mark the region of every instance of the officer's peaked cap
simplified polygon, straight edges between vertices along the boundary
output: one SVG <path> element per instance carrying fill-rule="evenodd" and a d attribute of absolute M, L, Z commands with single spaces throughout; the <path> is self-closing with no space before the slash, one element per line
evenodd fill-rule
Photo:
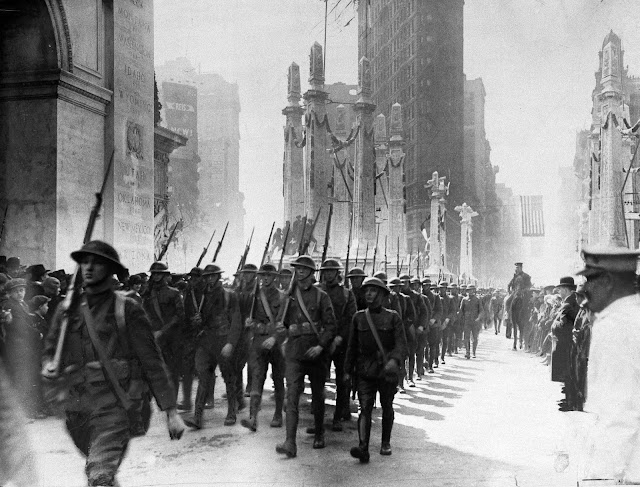
<path fill-rule="evenodd" d="M 79 264 L 85 256 L 91 255 L 103 258 L 113 265 L 116 269 L 115 273 L 124 275 L 128 272 L 120 260 L 119 254 L 117 252 L 113 247 L 104 241 L 97 240 L 93 240 L 83 245 L 81 249 L 71 253 L 71 258 Z"/>
<path fill-rule="evenodd" d="M 202 275 L 204 277 L 209 275 L 218 274 L 222 274 L 222 270 L 221 269 L 218 265 L 214 264 L 208 264 L 204 269 Z"/>
<path fill-rule="evenodd" d="M 586 267 L 576 274 L 586 276 L 597 274 L 603 272 L 626 273 L 637 273 L 638 264 L 639 250 L 631 250 L 625 247 L 602 247 L 586 248 L 582 250 L 581 254 Z"/>
<path fill-rule="evenodd" d="M 291 265 L 294 267 L 302 267 L 310 269 L 313 271 L 316 271 L 316 267 L 315 263 L 311 257 L 307 255 L 302 255 L 297 258 Z"/>
<path fill-rule="evenodd" d="M 153 262 L 150 267 L 149 272 L 153 274 L 155 273 L 159 273 L 170 274 L 170 272 L 167 265 L 161 262 Z"/>
<path fill-rule="evenodd" d="M 389 288 L 385 285 L 383 281 L 375 277 L 370 277 L 365 279 L 362 285 L 363 288 L 370 286 L 375 287 L 381 289 L 386 293 L 390 293 L 390 292 Z"/>
<path fill-rule="evenodd" d="M 321 272 L 323 270 L 338 270 L 342 269 L 340 264 L 337 260 L 333 259 L 326 259 L 322 264 L 320 268 Z"/>
<path fill-rule="evenodd" d="M 353 267 L 349 272 L 347 276 L 348 278 L 355 277 L 366 277 L 366 275 L 362 268 L 357 267 Z"/>

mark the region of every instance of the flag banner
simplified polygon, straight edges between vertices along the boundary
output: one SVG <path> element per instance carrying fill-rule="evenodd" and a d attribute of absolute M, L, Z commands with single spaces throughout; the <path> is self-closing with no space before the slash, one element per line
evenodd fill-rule
<path fill-rule="evenodd" d="M 520 196 L 521 201 L 522 223 L 522 237 L 537 237 L 544 236 L 544 223 L 543 200 L 543 196 L 539 195 L 532 196 Z"/>

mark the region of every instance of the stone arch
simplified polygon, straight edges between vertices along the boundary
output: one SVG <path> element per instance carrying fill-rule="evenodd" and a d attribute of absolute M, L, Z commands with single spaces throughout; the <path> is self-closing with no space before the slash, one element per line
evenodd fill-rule
<path fill-rule="evenodd" d="M 71 38 L 67 18 L 62 0 L 44 0 L 48 9 L 51 20 L 56 41 L 58 64 L 60 68 L 69 72 L 73 72 L 73 58 Z"/>

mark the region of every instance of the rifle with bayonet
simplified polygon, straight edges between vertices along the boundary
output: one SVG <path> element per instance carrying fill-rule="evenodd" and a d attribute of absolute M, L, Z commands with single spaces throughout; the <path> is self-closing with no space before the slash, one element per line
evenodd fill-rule
<path fill-rule="evenodd" d="M 53 358 L 43 369 L 42 375 L 49 379 L 54 379 L 59 377 L 63 349 L 69 323 L 69 311 L 76 298 L 81 278 L 80 271 L 80 265 L 78 264 L 69 282 L 65 297 L 60 308 L 62 315 L 58 335 L 56 347 Z M 89 217 L 83 240 L 83 245 L 91 241 L 96 222 L 99 217 L 104 195 L 113 164 L 115 151 L 112 151 L 111 157 L 105 173 L 100 191 L 95 194 L 96 200 Z"/>
<path fill-rule="evenodd" d="M 352 221 L 350 217 L 349 222 L 348 244 L 347 248 L 345 264 L 345 270 L 344 274 L 345 278 L 345 285 L 349 290 L 350 286 L 350 279 L 348 279 L 350 259 L 350 250 L 352 242 Z"/>
<path fill-rule="evenodd" d="M 238 272 L 242 269 L 246 262 L 247 257 L 251 246 L 253 235 L 254 235 L 255 227 L 253 227 L 250 237 L 245 247 L 245 249 L 242 255 L 241 256 L 237 270 L 237 272 Z"/>
<path fill-rule="evenodd" d="M 226 235 L 229 224 L 229 222 L 227 222 L 221 238 L 218 243 L 217 247 L 212 260 L 215 263 L 219 254 L 221 248 Z"/>
<path fill-rule="evenodd" d="M 247 319 L 248 321 L 253 320 L 254 313 L 257 295 L 258 293 L 258 286 L 259 280 L 257 276 L 256 276 L 254 284 L 250 313 Z M 266 242 L 265 247 L 262 258 L 260 262 L 259 270 L 265 262 L 273 234 L 275 222 L 273 222 L 269 236 Z"/>
<path fill-rule="evenodd" d="M 356 268 L 358 266 L 359 256 L 359 249 L 360 243 L 358 240 L 356 251 L 356 257 L 355 264 Z"/>
<path fill-rule="evenodd" d="M 333 203 L 329 203 L 329 213 L 326 226 L 325 234 L 325 238 L 323 250 L 321 263 L 323 263 L 326 259 L 328 248 L 330 236 L 330 232 L 333 210 Z"/>
<path fill-rule="evenodd" d="M 401 271 L 400 264 L 400 239 L 398 236 L 397 241 L 397 259 L 396 264 L 397 276 L 400 276 L 400 269 Z"/>
<path fill-rule="evenodd" d="M 306 228 L 307 218 L 307 217 L 306 213 L 302 220 L 301 225 L 301 234 L 298 243 L 298 250 L 297 248 L 298 255 L 302 255 L 303 254 L 302 250 L 304 245 L 304 239 Z"/>
<path fill-rule="evenodd" d="M 173 239 L 180 223 L 182 222 L 182 220 L 178 220 L 174 225 L 172 229 L 168 238 L 163 246 L 160 253 L 155 260 L 157 261 L 161 261 L 168 249 L 169 245 Z"/>
<path fill-rule="evenodd" d="M 378 248 L 379 230 L 379 226 L 378 226 L 376 234 L 376 240 L 373 257 L 372 264 L 372 276 L 374 276 L 376 272 L 376 263 Z"/>
<path fill-rule="evenodd" d="M 292 224 L 288 223 L 285 231 L 283 243 L 282 248 L 282 252 L 280 258 L 278 268 L 278 270 L 279 274 L 282 269 L 283 263 L 283 261 L 285 254 L 291 225 Z"/>
<path fill-rule="evenodd" d="M 387 235 L 385 235 L 385 239 L 384 256 L 384 271 L 386 275 L 388 271 L 387 248 Z"/>
<path fill-rule="evenodd" d="M 321 209 L 319 207 L 316 217 L 311 226 L 309 234 L 303 246 L 301 255 L 303 255 L 307 254 L 310 243 L 312 237 L 320 215 Z"/>
<path fill-rule="evenodd" d="M 202 252 L 197 262 L 195 267 L 200 267 L 202 261 L 206 255 L 216 232 L 216 230 L 214 230 L 210 239 L 206 247 L 204 247 Z"/>
<path fill-rule="evenodd" d="M 365 253 L 365 255 L 363 265 L 363 270 L 365 273 L 366 275 L 366 268 L 368 257 L 368 255 L 369 243 L 367 242 Z"/>

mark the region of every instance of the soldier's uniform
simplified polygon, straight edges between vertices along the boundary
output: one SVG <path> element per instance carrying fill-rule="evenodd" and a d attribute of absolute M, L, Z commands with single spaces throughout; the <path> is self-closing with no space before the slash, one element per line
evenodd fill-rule
<path fill-rule="evenodd" d="M 381 306 L 382 300 L 376 299 L 373 305 L 355 314 L 352 322 L 349 342 L 346 355 L 345 370 L 347 374 L 356 373 L 358 392 L 361 410 L 358 421 L 359 445 L 351 449 L 351 455 L 359 459 L 364 463 L 369 461 L 369 442 L 371 426 L 371 417 L 376 394 L 379 393 L 382 409 L 382 437 L 380 454 L 391 455 L 390 441 L 394 418 L 393 401 L 399 376 L 392 371 L 401 366 L 407 353 L 404 327 L 398 314 Z M 375 286 L 387 295 L 389 291 L 382 281 L 376 278 L 368 278 L 362 287 Z M 375 328 L 385 354 L 383 354 L 371 329 L 371 323 Z M 396 361 L 396 366 L 388 367 L 392 361 Z"/>
<path fill-rule="evenodd" d="M 438 294 L 433 291 L 437 289 L 437 284 L 431 283 L 428 291 L 424 290 L 424 294 L 431 305 L 432 312 L 430 321 L 428 327 L 427 339 L 428 353 L 427 361 L 428 369 L 428 373 L 434 373 L 433 367 L 439 367 L 439 358 L 438 353 L 441 336 L 441 332 L 440 327 L 443 320 L 444 312 L 442 299 Z"/>
<path fill-rule="evenodd" d="M 233 362 L 235 371 L 234 373 L 236 382 L 236 399 L 239 410 L 244 409 L 245 405 L 245 390 L 243 384 L 243 371 L 248 362 L 251 336 L 247 327 L 246 322 L 251 310 L 251 305 L 253 301 L 253 292 L 255 285 L 256 274 L 258 269 L 254 264 L 245 264 L 239 273 L 241 277 L 238 288 L 235 292 L 237 297 L 240 311 L 242 327 L 242 332 L 238 340 L 238 343 L 234 350 Z M 253 375 L 251 369 L 251 363 L 248 364 L 246 395 L 249 395 L 251 388 L 251 383 Z"/>
<path fill-rule="evenodd" d="M 466 351 L 465 358 L 469 359 L 471 356 L 471 348 L 475 359 L 479 332 L 482 325 L 479 321 L 482 311 L 480 300 L 475 294 L 475 286 L 471 285 L 467 286 L 468 295 L 461 300 L 459 316 L 462 322 L 464 333 L 464 339 Z"/>
<path fill-rule="evenodd" d="M 196 334 L 200 329 L 202 321 L 201 311 L 204 300 L 204 283 L 202 280 L 202 269 L 195 267 L 189 273 L 190 279 L 186 288 L 184 301 L 185 313 L 185 321 L 182 330 L 182 370 L 181 368 L 183 391 L 183 403 L 177 406 L 181 409 L 191 410 L 192 406 L 192 402 L 191 398 L 193 379 L 195 372 Z"/>
<path fill-rule="evenodd" d="M 361 282 L 367 277 L 363 270 L 358 267 L 353 267 L 349 272 L 346 277 L 351 280 L 351 289 L 356 299 L 357 310 L 361 310 L 366 308 L 366 302 L 364 298 L 364 290 L 362 289 Z M 358 281 L 359 285 L 354 285 L 354 280 Z"/>
<path fill-rule="evenodd" d="M 166 280 L 163 279 L 160 283 L 151 281 L 148 291 L 143 298 L 143 306 L 149 318 L 155 336 L 170 374 L 176 393 L 178 389 L 181 366 L 181 328 L 184 324 L 185 317 L 183 300 L 178 290 L 167 285 Z M 155 262 L 151 266 L 152 281 L 154 273 L 169 277 L 170 273 L 166 265 L 160 262 Z"/>
<path fill-rule="evenodd" d="M 407 378 L 409 387 L 416 387 L 412 377 L 408 378 L 408 373 L 411 353 L 415 357 L 417 341 L 415 328 L 413 325 L 413 319 L 415 312 L 411 299 L 407 296 L 401 293 L 401 279 L 395 278 L 390 281 L 391 291 L 388 298 L 389 306 L 383 305 L 385 308 L 393 310 L 397 312 L 401 318 L 405 332 L 407 344 L 407 353 L 402 364 L 401 375 L 398 386 L 398 392 L 405 394 L 404 383 Z M 420 376 L 416 379 L 420 380 Z"/>
<path fill-rule="evenodd" d="M 410 276 L 406 274 L 399 277 L 403 285 L 401 293 L 408 297 L 411 303 L 413 311 L 413 315 L 411 318 L 411 325 L 415 329 L 416 343 L 416 348 L 409 350 L 409 365 L 408 378 L 410 386 L 413 381 L 413 374 L 415 370 L 419 379 L 423 376 L 424 355 L 424 351 L 426 344 L 426 330 L 428 325 L 430 314 L 429 309 L 420 294 L 410 288 Z"/>
<path fill-rule="evenodd" d="M 254 431 L 257 429 L 257 418 L 261 404 L 263 391 L 269 365 L 271 363 L 275 397 L 275 411 L 270 427 L 282 427 L 282 413 L 285 393 L 284 384 L 285 362 L 281 347 L 285 337 L 284 329 L 276 327 L 276 321 L 282 305 L 282 296 L 274 282 L 270 287 L 260 287 L 255 301 L 253 317 L 249 319 L 250 342 L 249 369 L 252 373 L 250 400 L 250 420 L 242 420 L 242 425 Z M 275 277 L 278 271 L 272 264 L 264 264 L 258 272 L 258 276 L 269 273 Z M 271 339 L 276 341 L 269 349 L 264 346 L 264 342 Z"/>
<path fill-rule="evenodd" d="M 203 412 L 214 376 L 215 368 L 219 367 L 226 386 L 228 409 L 224 423 L 226 427 L 236 423 L 237 401 L 235 370 L 233 362 L 233 354 L 227 357 L 223 355 L 223 350 L 226 345 L 231 345 L 235 349 L 242 332 L 242 325 L 238 303 L 235 294 L 224 289 L 219 279 L 215 284 L 207 284 L 204 293 L 204 303 L 202 309 L 202 323 L 197 335 L 195 365 L 199 380 L 196 396 L 195 411 L 194 418 L 186 423 L 190 426 L 197 429 L 202 427 Z M 216 264 L 208 264 L 203 271 L 203 277 L 222 274 L 222 270 Z"/>
<path fill-rule="evenodd" d="M 447 351 L 449 356 L 458 352 L 458 347 L 461 342 L 463 337 L 461 320 L 459 318 L 459 310 L 462 297 L 458 293 L 458 285 L 454 283 L 449 285 L 450 294 L 449 296 L 450 302 L 450 309 L 451 313 L 449 326 L 450 330 Z"/>
<path fill-rule="evenodd" d="M 448 346 L 452 328 L 452 319 L 454 319 L 457 311 L 452 308 L 453 304 L 454 304 L 451 298 L 447 293 L 448 283 L 444 281 L 439 282 L 440 298 L 442 305 L 442 315 L 443 317 L 439 327 L 439 338 L 438 343 L 441 348 L 439 351 L 440 359 L 441 364 L 445 364 L 445 354 Z"/>
<path fill-rule="evenodd" d="M 70 394 L 66 409 L 66 426 L 76 446 L 86 457 L 85 469 L 90 486 L 114 486 L 114 477 L 125 454 L 130 437 L 130 414 L 115 392 L 103 368 L 88 332 L 84 314 L 88 312 L 93 318 L 97 336 L 121 386 L 133 402 L 139 401 L 143 381 L 148 384 L 161 411 L 175 407 L 176 394 L 153 336 L 151 325 L 143 308 L 133 300 L 115 294 L 109 279 L 101 288 L 82 293 L 76 301 L 77 305 L 69 311 L 69 323 L 62 357 L 61 370 L 73 371 L 70 376 Z M 73 259 L 79 262 L 89 253 L 107 260 L 121 272 L 125 271 L 115 250 L 104 242 L 93 241 L 86 244 L 81 250 L 72 253 Z M 45 358 L 51 360 L 54 355 L 61 323 L 59 318 L 52 325 L 46 341 Z"/>
<path fill-rule="evenodd" d="M 350 406 L 349 402 L 350 384 L 344 381 L 344 362 L 351 321 L 357 310 L 356 299 L 354 294 L 337 281 L 328 285 L 325 281 L 321 285 L 321 289 L 326 292 L 330 299 L 333 308 L 336 321 L 337 331 L 336 337 L 341 337 L 340 345 L 333 346 L 328 366 L 333 362 L 335 366 L 336 388 L 336 404 L 333 421 L 333 431 L 342 431 L 341 420 L 350 418 Z M 335 259 L 327 259 L 321 266 L 320 271 L 333 270 L 339 272 L 341 266 Z"/>
<path fill-rule="evenodd" d="M 304 281 L 295 283 L 292 295 L 286 297 L 282 313 L 278 320 L 287 330 L 288 337 L 285 349 L 287 391 L 286 396 L 286 441 L 277 445 L 276 451 L 294 458 L 297 454 L 296 438 L 299 414 L 299 399 L 304 390 L 304 379 L 308 374 L 311 385 L 315 436 L 313 448 L 324 448 L 324 432 L 323 425 L 325 405 L 324 398 L 324 388 L 326 377 L 326 368 L 328 350 L 337 332 L 335 318 L 330 299 L 326 293 L 312 284 L 313 274 Z M 315 271 L 315 264 L 309 256 L 301 256 L 292 264 L 295 268 L 302 267 Z M 319 356 L 311 359 L 307 352 L 318 345 L 323 349 Z"/>

